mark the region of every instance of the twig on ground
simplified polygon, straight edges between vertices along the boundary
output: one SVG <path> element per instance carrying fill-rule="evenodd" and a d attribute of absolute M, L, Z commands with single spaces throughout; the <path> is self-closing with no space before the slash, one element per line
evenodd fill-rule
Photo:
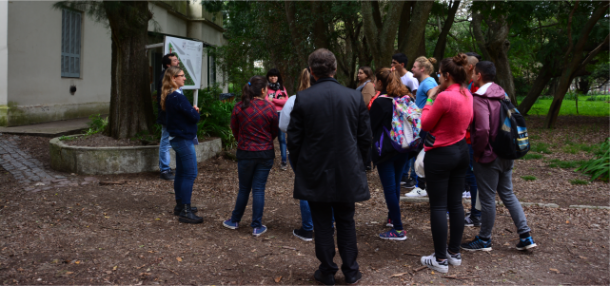
<path fill-rule="evenodd" d="M 408 253 L 404 253 L 404 255 L 414 256 L 419 257 L 423 256 L 424 255 L 416 254 Z"/>
<path fill-rule="evenodd" d="M 122 180 L 120 181 L 100 181 L 99 184 L 100 186 L 109 185 L 122 185 L 127 183 L 127 181 L 126 180 Z"/>
<path fill-rule="evenodd" d="M 460 280 L 465 280 L 469 279 L 478 278 L 478 276 L 466 277 L 450 276 L 441 276 L 444 278 Z"/>
<path fill-rule="evenodd" d="M 291 250 L 298 251 L 296 248 L 287 246 L 282 246 L 282 248 Z"/>
<path fill-rule="evenodd" d="M 505 228 L 505 232 L 506 231 L 512 234 L 514 232 L 510 230 L 511 229 Z"/>
<path fill-rule="evenodd" d="M 105 229 L 109 229 L 113 230 L 124 231 L 131 232 L 131 230 L 123 229 L 114 228 L 102 226 L 99 228 Z"/>
<path fill-rule="evenodd" d="M 414 273 L 418 272 L 427 268 L 427 266 L 422 266 L 414 270 Z"/>

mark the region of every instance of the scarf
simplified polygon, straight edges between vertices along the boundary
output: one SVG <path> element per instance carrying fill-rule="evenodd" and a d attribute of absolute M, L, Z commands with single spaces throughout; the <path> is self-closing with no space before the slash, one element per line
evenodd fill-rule
<path fill-rule="evenodd" d="M 279 82 L 275 82 L 277 83 L 269 83 L 268 85 L 269 89 L 277 91 L 280 90 L 280 86 Z"/>

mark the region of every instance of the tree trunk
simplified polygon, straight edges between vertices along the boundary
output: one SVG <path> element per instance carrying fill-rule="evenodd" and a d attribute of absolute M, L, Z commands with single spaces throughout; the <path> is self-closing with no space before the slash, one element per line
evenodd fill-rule
<path fill-rule="evenodd" d="M 398 47 L 408 58 L 410 62 L 404 67 L 409 71 L 415 60 L 419 56 L 425 56 L 425 48 L 422 54 L 421 51 L 423 40 L 425 43 L 425 29 L 429 18 L 430 12 L 434 3 L 433 1 L 419 1 L 414 4 L 406 37 L 407 41 L 403 41 L 403 44 Z"/>
<path fill-rule="evenodd" d="M 373 57 L 375 69 L 390 65 L 391 57 L 394 52 L 394 45 L 399 23 L 398 18 L 405 2 L 403 1 L 390 1 L 385 4 L 389 6 L 384 21 L 381 21 L 381 13 L 377 1 L 363 1 L 361 4 L 361 10 L 363 19 L 364 31 L 367 41 L 367 43 Z"/>
<path fill-rule="evenodd" d="M 284 2 L 286 14 L 286 17 L 291 35 L 291 37 L 299 59 L 300 65 L 307 66 L 307 56 L 303 44 L 304 40 L 303 35 L 307 34 L 300 32 L 298 28 L 296 23 L 295 8 L 295 1 L 287 1 Z"/>
<path fill-rule="evenodd" d="M 590 82 L 588 78 L 589 77 L 581 76 L 578 81 L 577 83 L 578 89 L 579 92 L 584 95 L 588 94 L 590 87 Z"/>
<path fill-rule="evenodd" d="M 557 77 L 553 77 L 555 78 L 552 78 L 549 84 L 549 87 L 547 91 L 546 95 L 554 95 L 556 90 L 559 83 L 559 78 Z"/>
<path fill-rule="evenodd" d="M 509 27 L 506 21 L 506 15 L 501 15 L 496 17 L 492 20 L 489 15 L 484 17 L 479 11 L 473 11 L 472 18 L 473 31 L 477 44 L 482 52 L 484 57 L 494 63 L 496 67 L 496 83 L 503 87 L 513 103 L 517 106 L 513 76 L 508 59 L 508 51 L 510 47 L 510 43 L 508 39 Z M 487 35 L 490 37 L 485 38 L 481 28 L 481 24 L 484 19 L 488 27 Z"/>
<path fill-rule="evenodd" d="M 310 14 L 315 17 L 314 22 L 314 26 L 312 35 L 314 42 L 314 49 L 324 48 L 329 48 L 327 28 L 328 24 L 325 21 L 323 16 L 325 7 L 323 6 L 331 2 L 319 1 L 311 1 L 311 9 L 312 13 Z"/>
<path fill-rule="evenodd" d="M 437 71 L 439 66 L 440 62 L 444 57 L 447 41 L 447 37 L 454 22 L 456 13 L 460 4 L 460 0 L 454 0 L 450 6 L 447 18 L 443 25 L 433 53 L 433 57 L 437 59 L 437 63 L 434 66 Z"/>
<path fill-rule="evenodd" d="M 107 134 L 116 139 L 123 139 L 135 137 L 137 133 L 151 131 L 154 119 L 152 100 L 149 87 L 149 70 L 148 59 L 144 48 L 148 40 L 148 21 L 153 17 L 148 8 L 148 1 L 126 1 L 120 4 L 104 2 L 104 7 L 111 31 L 112 45 L 112 68 L 110 113 Z"/>
<path fill-rule="evenodd" d="M 525 115 L 529 112 L 532 107 L 549 81 L 551 78 L 550 73 L 547 68 L 549 67 L 545 65 L 542 68 L 539 75 L 536 78 L 532 87 L 529 91 L 527 95 L 524 99 L 520 104 L 518 108 L 521 113 Z"/>

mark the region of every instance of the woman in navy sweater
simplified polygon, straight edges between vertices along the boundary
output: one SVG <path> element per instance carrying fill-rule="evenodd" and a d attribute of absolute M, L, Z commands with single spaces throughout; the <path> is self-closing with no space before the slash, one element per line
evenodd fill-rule
<path fill-rule="evenodd" d="M 197 209 L 191 206 L 191 199 L 193 184 L 197 176 L 197 163 L 194 145 L 198 144 L 197 135 L 197 124 L 200 118 L 198 107 L 192 106 L 183 94 L 181 88 L 184 84 L 186 78 L 183 70 L 178 67 L 171 67 L 165 71 L 162 90 L 161 101 L 161 108 L 166 112 L 167 120 L 167 129 L 170 135 L 170 144 L 176 153 L 176 171 L 174 183 L 175 198 L 177 204 L 174 210 L 174 214 L 179 216 L 179 221 L 186 223 L 202 223 L 204 218 L 194 215 Z"/>

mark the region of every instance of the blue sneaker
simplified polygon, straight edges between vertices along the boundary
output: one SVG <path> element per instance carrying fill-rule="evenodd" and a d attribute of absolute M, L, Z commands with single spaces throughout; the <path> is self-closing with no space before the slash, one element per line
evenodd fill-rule
<path fill-rule="evenodd" d="M 407 239 L 406 232 L 405 230 L 400 231 L 393 229 L 392 230 L 380 234 L 379 236 L 381 239 L 390 240 L 405 240 Z"/>
<path fill-rule="evenodd" d="M 266 232 L 267 231 L 267 227 L 263 225 L 261 227 L 255 228 L 254 227 L 252 235 L 256 237 L 257 237 Z"/>
<path fill-rule="evenodd" d="M 224 226 L 230 229 L 237 229 L 238 227 L 238 222 L 232 222 L 230 218 L 229 220 L 225 220 L 223 223 L 223 227 Z"/>
<path fill-rule="evenodd" d="M 478 236 L 476 236 L 474 240 L 470 242 L 462 244 L 460 247 L 465 250 L 472 251 L 490 251 L 492 250 L 491 245 L 491 238 L 487 241 L 483 240 Z"/>
<path fill-rule="evenodd" d="M 520 242 L 516 245 L 517 250 L 526 250 L 532 248 L 537 247 L 537 244 L 536 244 L 531 236 L 530 236 L 526 238 L 520 238 Z"/>

